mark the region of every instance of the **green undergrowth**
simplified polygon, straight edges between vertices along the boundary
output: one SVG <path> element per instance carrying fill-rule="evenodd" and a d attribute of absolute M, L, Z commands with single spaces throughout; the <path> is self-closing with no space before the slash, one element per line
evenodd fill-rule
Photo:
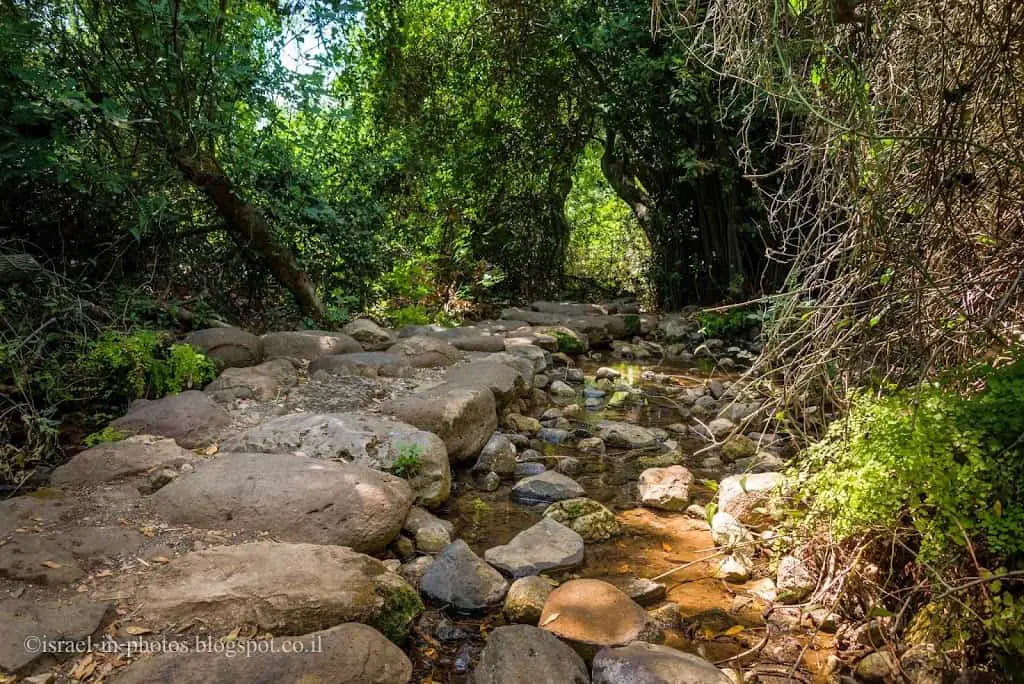
<path fill-rule="evenodd" d="M 759 309 L 748 307 L 739 307 L 726 310 L 722 312 L 716 311 L 703 311 L 697 314 L 697 320 L 700 326 L 700 330 L 706 338 L 724 338 L 740 336 L 750 329 L 762 323 L 764 319 L 764 313 Z"/>
<path fill-rule="evenodd" d="M 934 577 L 989 579 L 981 593 L 964 592 L 954 597 L 959 601 L 973 601 L 972 612 L 994 650 L 1024 656 L 1024 633 L 1019 626 L 1024 613 L 1020 577 L 1013 573 L 1024 567 L 1024 359 L 1015 359 L 998 366 L 978 365 L 912 389 L 856 394 L 847 417 L 832 424 L 824 439 L 809 449 L 802 464 L 812 524 L 827 523 L 839 541 L 879 533 L 897 536 L 916 546 L 917 563 Z"/>

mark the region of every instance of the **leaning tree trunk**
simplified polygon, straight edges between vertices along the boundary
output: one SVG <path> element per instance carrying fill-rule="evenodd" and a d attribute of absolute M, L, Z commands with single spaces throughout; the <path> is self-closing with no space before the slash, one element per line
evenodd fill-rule
<path fill-rule="evenodd" d="M 226 230 L 239 242 L 245 245 L 261 258 L 277 281 L 293 294 L 302 311 L 320 324 L 326 319 L 326 312 L 310 277 L 300 266 L 289 248 L 280 242 L 261 213 L 241 196 L 213 156 L 204 152 L 193 154 L 180 151 L 173 153 L 173 160 L 186 178 L 209 199 L 224 220 Z"/>

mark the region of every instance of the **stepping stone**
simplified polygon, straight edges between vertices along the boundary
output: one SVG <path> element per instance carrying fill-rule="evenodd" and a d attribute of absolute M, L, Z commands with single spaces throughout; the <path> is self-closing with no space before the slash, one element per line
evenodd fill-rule
<path fill-rule="evenodd" d="M 407 424 L 372 414 L 353 412 L 328 414 L 293 414 L 271 420 L 224 441 L 221 449 L 226 452 L 286 453 L 359 464 L 383 472 L 391 472 L 402 458 L 415 460 L 414 472 L 405 473 L 417 502 L 430 507 L 443 503 L 450 496 L 451 474 L 447 451 L 440 437 Z"/>
<path fill-rule="evenodd" d="M 16 672 L 30 665 L 51 651 L 46 642 L 52 644 L 66 640 L 78 640 L 92 635 L 98 628 L 111 606 L 107 603 L 94 602 L 79 593 L 66 598 L 49 597 L 41 601 L 13 598 L 0 600 L 0 614 L 3 618 L 0 622 L 0 671 Z M 62 659 L 67 657 L 66 653 L 52 655 Z"/>
<path fill-rule="evenodd" d="M 497 428 L 497 416 L 494 395 L 487 388 L 473 388 L 453 386 L 446 384 L 417 394 L 384 403 L 381 408 L 382 412 L 423 430 L 433 433 L 442 439 L 452 462 L 464 461 L 476 457 Z"/>
<path fill-rule="evenodd" d="M 602 647 L 624 645 L 636 640 L 647 623 L 647 612 L 612 584 L 597 579 L 578 579 L 566 582 L 553 591 L 548 598 L 540 619 L 540 627 L 588 652 Z"/>
<path fill-rule="evenodd" d="M 354 339 L 346 334 L 312 330 L 290 331 L 267 333 L 261 339 L 265 359 L 288 358 L 311 361 L 325 355 L 350 353 L 363 351 L 363 347 Z"/>
<path fill-rule="evenodd" d="M 340 463 L 291 454 L 227 453 L 199 465 L 194 472 L 184 475 L 162 488 L 151 497 L 156 511 L 170 522 L 217 530 L 266 531 L 279 540 L 348 546 L 358 551 L 380 551 L 397 536 L 412 504 L 412 492 L 405 480 L 352 463 Z"/>
<path fill-rule="evenodd" d="M 173 439 L 143 435 L 128 438 L 117 442 L 106 443 L 78 453 L 67 463 L 55 469 L 51 476 L 51 485 L 58 487 L 92 485 L 145 474 L 152 470 L 179 466 L 197 460 L 194 454 L 179 447 Z"/>
<path fill-rule="evenodd" d="M 516 472 L 517 464 L 517 453 L 513 444 L 504 434 L 494 433 L 485 445 L 472 469 L 473 474 L 493 472 L 501 476 L 510 476 Z"/>
<path fill-rule="evenodd" d="M 597 501 L 587 498 L 572 498 L 553 503 L 544 512 L 544 516 L 562 524 L 568 527 L 581 536 L 585 542 L 590 543 L 604 541 L 618 535 L 620 531 L 620 527 L 613 513 Z"/>
<path fill-rule="evenodd" d="M 226 652 L 210 652 L 166 653 L 138 660 L 120 672 L 116 679 L 117 684 L 150 684 L 154 682 L 174 682 L 178 684 L 204 684 L 211 682 L 329 682 L 337 684 L 407 684 L 412 676 L 412 663 L 402 651 L 375 629 L 356 623 L 346 623 L 330 629 L 296 637 L 280 637 L 260 642 L 236 642 L 238 657 L 226 657 Z M 245 657 L 247 644 L 257 643 L 261 649 L 252 657 Z"/>
<path fill-rule="evenodd" d="M 730 684 L 731 679 L 711 663 L 697 656 L 664 646 L 641 642 L 635 642 L 622 647 L 602 649 L 595 657 L 593 663 L 593 684 Z"/>
<path fill-rule="evenodd" d="M 43 532 L 15 533 L 11 539 L 0 547 L 0 577 L 46 585 L 70 584 L 84 577 L 87 569 L 101 564 L 105 561 L 133 553 L 143 545 L 145 537 L 134 530 L 118 527 L 66 527 L 49 533 Z"/>
<path fill-rule="evenodd" d="M 519 369 L 506 363 L 487 360 L 482 360 L 463 365 L 454 366 L 447 370 L 444 376 L 446 384 L 453 387 L 487 388 L 493 393 L 498 408 L 503 408 L 526 394 L 529 388 L 526 375 Z M 531 371 L 529 378 L 534 377 Z"/>
<path fill-rule="evenodd" d="M 512 490 L 512 498 L 517 501 L 529 504 L 548 504 L 565 499 L 577 498 L 585 496 L 585 490 L 578 482 L 560 473 L 547 471 L 540 474 L 525 478 L 516 483 Z"/>
<path fill-rule="evenodd" d="M 547 598 L 557 585 L 555 581 L 547 577 L 533 575 L 517 579 L 512 583 L 506 596 L 503 611 L 506 618 L 509 622 L 514 623 L 537 625 L 542 611 Z"/>
<path fill-rule="evenodd" d="M 432 337 L 416 335 L 402 339 L 387 349 L 389 352 L 399 354 L 405 357 L 412 366 L 421 368 L 440 367 L 450 366 L 463 358 L 464 353 L 443 340 Z"/>
<path fill-rule="evenodd" d="M 143 577 L 133 579 L 139 584 L 136 596 L 140 624 L 183 628 L 198 619 L 212 634 L 226 633 L 241 624 L 257 624 L 259 631 L 282 635 L 301 635 L 348 622 L 359 622 L 379 628 L 390 639 L 399 640 L 405 636 L 413 619 L 422 611 L 422 605 L 412 586 L 377 560 L 344 547 L 274 542 L 256 542 L 189 553 Z"/>
<path fill-rule="evenodd" d="M 589 684 L 590 680 L 585 663 L 572 649 L 544 630 L 529 625 L 509 625 L 496 628 L 491 632 L 472 676 L 473 684 L 539 684 L 547 682 L 562 684 Z"/>
<path fill-rule="evenodd" d="M 584 539 L 571 529 L 550 518 L 544 518 L 539 522 L 518 534 L 507 544 L 489 549 L 484 553 L 484 559 L 490 564 L 515 578 L 539 574 L 549 570 L 572 568 L 582 564 L 584 557 Z"/>
<path fill-rule="evenodd" d="M 463 351 L 484 352 L 492 353 L 505 351 L 505 339 L 498 335 L 484 335 L 474 335 L 456 336 L 451 339 L 451 344 L 456 348 Z"/>
<path fill-rule="evenodd" d="M 254 366 L 262 361 L 262 344 L 260 338 L 249 332 L 232 327 L 202 329 L 192 332 L 185 338 L 184 342 L 199 350 L 221 367 L 227 368 Z"/>
<path fill-rule="evenodd" d="M 321 374 L 347 376 L 405 378 L 414 376 L 414 369 L 403 355 L 387 352 L 374 351 L 376 352 L 362 352 L 322 356 L 311 363 L 309 369 L 310 375 Z"/>
<path fill-rule="evenodd" d="M 636 449 L 652 447 L 658 444 L 655 433 L 643 427 L 624 422 L 612 421 L 601 421 L 596 428 L 596 436 L 601 438 L 607 446 L 615 448 Z"/>
<path fill-rule="evenodd" d="M 508 589 L 508 584 L 502 575 L 475 554 L 463 540 L 457 540 L 446 547 L 427 569 L 420 581 L 420 591 L 432 601 L 449 604 L 458 610 L 468 612 L 480 611 L 499 605 L 502 601 Z"/>
<path fill-rule="evenodd" d="M 200 391 L 193 390 L 174 395 L 169 395 L 157 400 L 139 400 L 134 402 L 126 415 L 113 421 L 110 426 L 131 434 L 145 434 L 172 438 L 182 447 L 190 449 L 206 446 L 216 441 L 221 432 L 231 424 L 230 416 L 207 395 Z"/>
<path fill-rule="evenodd" d="M 690 471 L 680 465 L 675 465 L 664 468 L 650 468 L 642 472 L 638 482 L 641 504 L 647 507 L 671 511 L 684 511 L 689 503 L 689 488 L 695 479 Z"/>
<path fill-rule="evenodd" d="M 362 318 L 353 321 L 342 327 L 342 332 L 356 340 L 367 351 L 383 351 L 395 343 L 396 338 L 393 333 L 369 319 Z"/>
<path fill-rule="evenodd" d="M 246 368 L 228 368 L 203 390 L 218 402 L 229 402 L 235 399 L 253 399 L 259 401 L 268 401 L 274 399 L 287 389 L 298 385 L 298 376 L 294 366 L 288 359 L 275 359 L 258 365 Z"/>

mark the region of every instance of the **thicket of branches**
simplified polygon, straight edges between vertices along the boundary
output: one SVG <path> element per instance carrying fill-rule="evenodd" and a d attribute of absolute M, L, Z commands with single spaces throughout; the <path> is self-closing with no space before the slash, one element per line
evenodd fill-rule
<path fill-rule="evenodd" d="M 688 39 L 691 52 L 728 82 L 753 85 L 749 113 L 760 121 L 766 109 L 781 122 L 772 144 L 783 153 L 783 163 L 767 168 L 748 163 L 747 176 L 765 190 L 776 260 L 793 263 L 787 289 L 770 301 L 774 324 L 765 365 L 781 369 L 788 401 L 808 396 L 841 402 L 850 387 L 881 381 L 907 381 L 1017 343 L 1021 318 L 1024 259 L 1024 151 L 1021 140 L 1024 106 L 1019 87 L 1024 77 L 1024 5 L 1016 0 L 864 0 L 713 0 L 710 4 L 671 0 L 654 4 L 654 28 Z M 765 159 L 759 138 L 749 140 L 744 153 L 748 161 Z"/>

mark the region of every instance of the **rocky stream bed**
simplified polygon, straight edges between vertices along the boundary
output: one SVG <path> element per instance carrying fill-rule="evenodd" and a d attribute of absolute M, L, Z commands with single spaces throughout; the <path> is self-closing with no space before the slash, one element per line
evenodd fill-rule
<path fill-rule="evenodd" d="M 760 350 L 758 340 L 705 340 L 689 316 L 656 319 L 626 305 L 538 304 L 505 311 L 502 319 L 456 329 L 410 327 L 396 333 L 360 319 L 340 333 L 280 332 L 257 337 L 230 327 L 199 331 L 189 338 L 227 368 L 205 389 L 136 404 L 112 426 L 134 436 L 81 452 L 51 474 L 49 486 L 0 502 L 0 670 L 0 681 L 231 682 L 466 682 L 508 684 L 832 681 L 851 671 L 864 681 L 895 681 L 894 656 L 867 641 L 857 662 L 836 658 L 836 618 L 827 607 L 808 602 L 819 576 L 798 553 L 767 563 L 776 528 L 772 496 L 785 488 L 786 443 L 774 435 L 736 430 L 760 405 L 736 380 Z M 128 653 L 150 643 L 152 653 Z"/>

